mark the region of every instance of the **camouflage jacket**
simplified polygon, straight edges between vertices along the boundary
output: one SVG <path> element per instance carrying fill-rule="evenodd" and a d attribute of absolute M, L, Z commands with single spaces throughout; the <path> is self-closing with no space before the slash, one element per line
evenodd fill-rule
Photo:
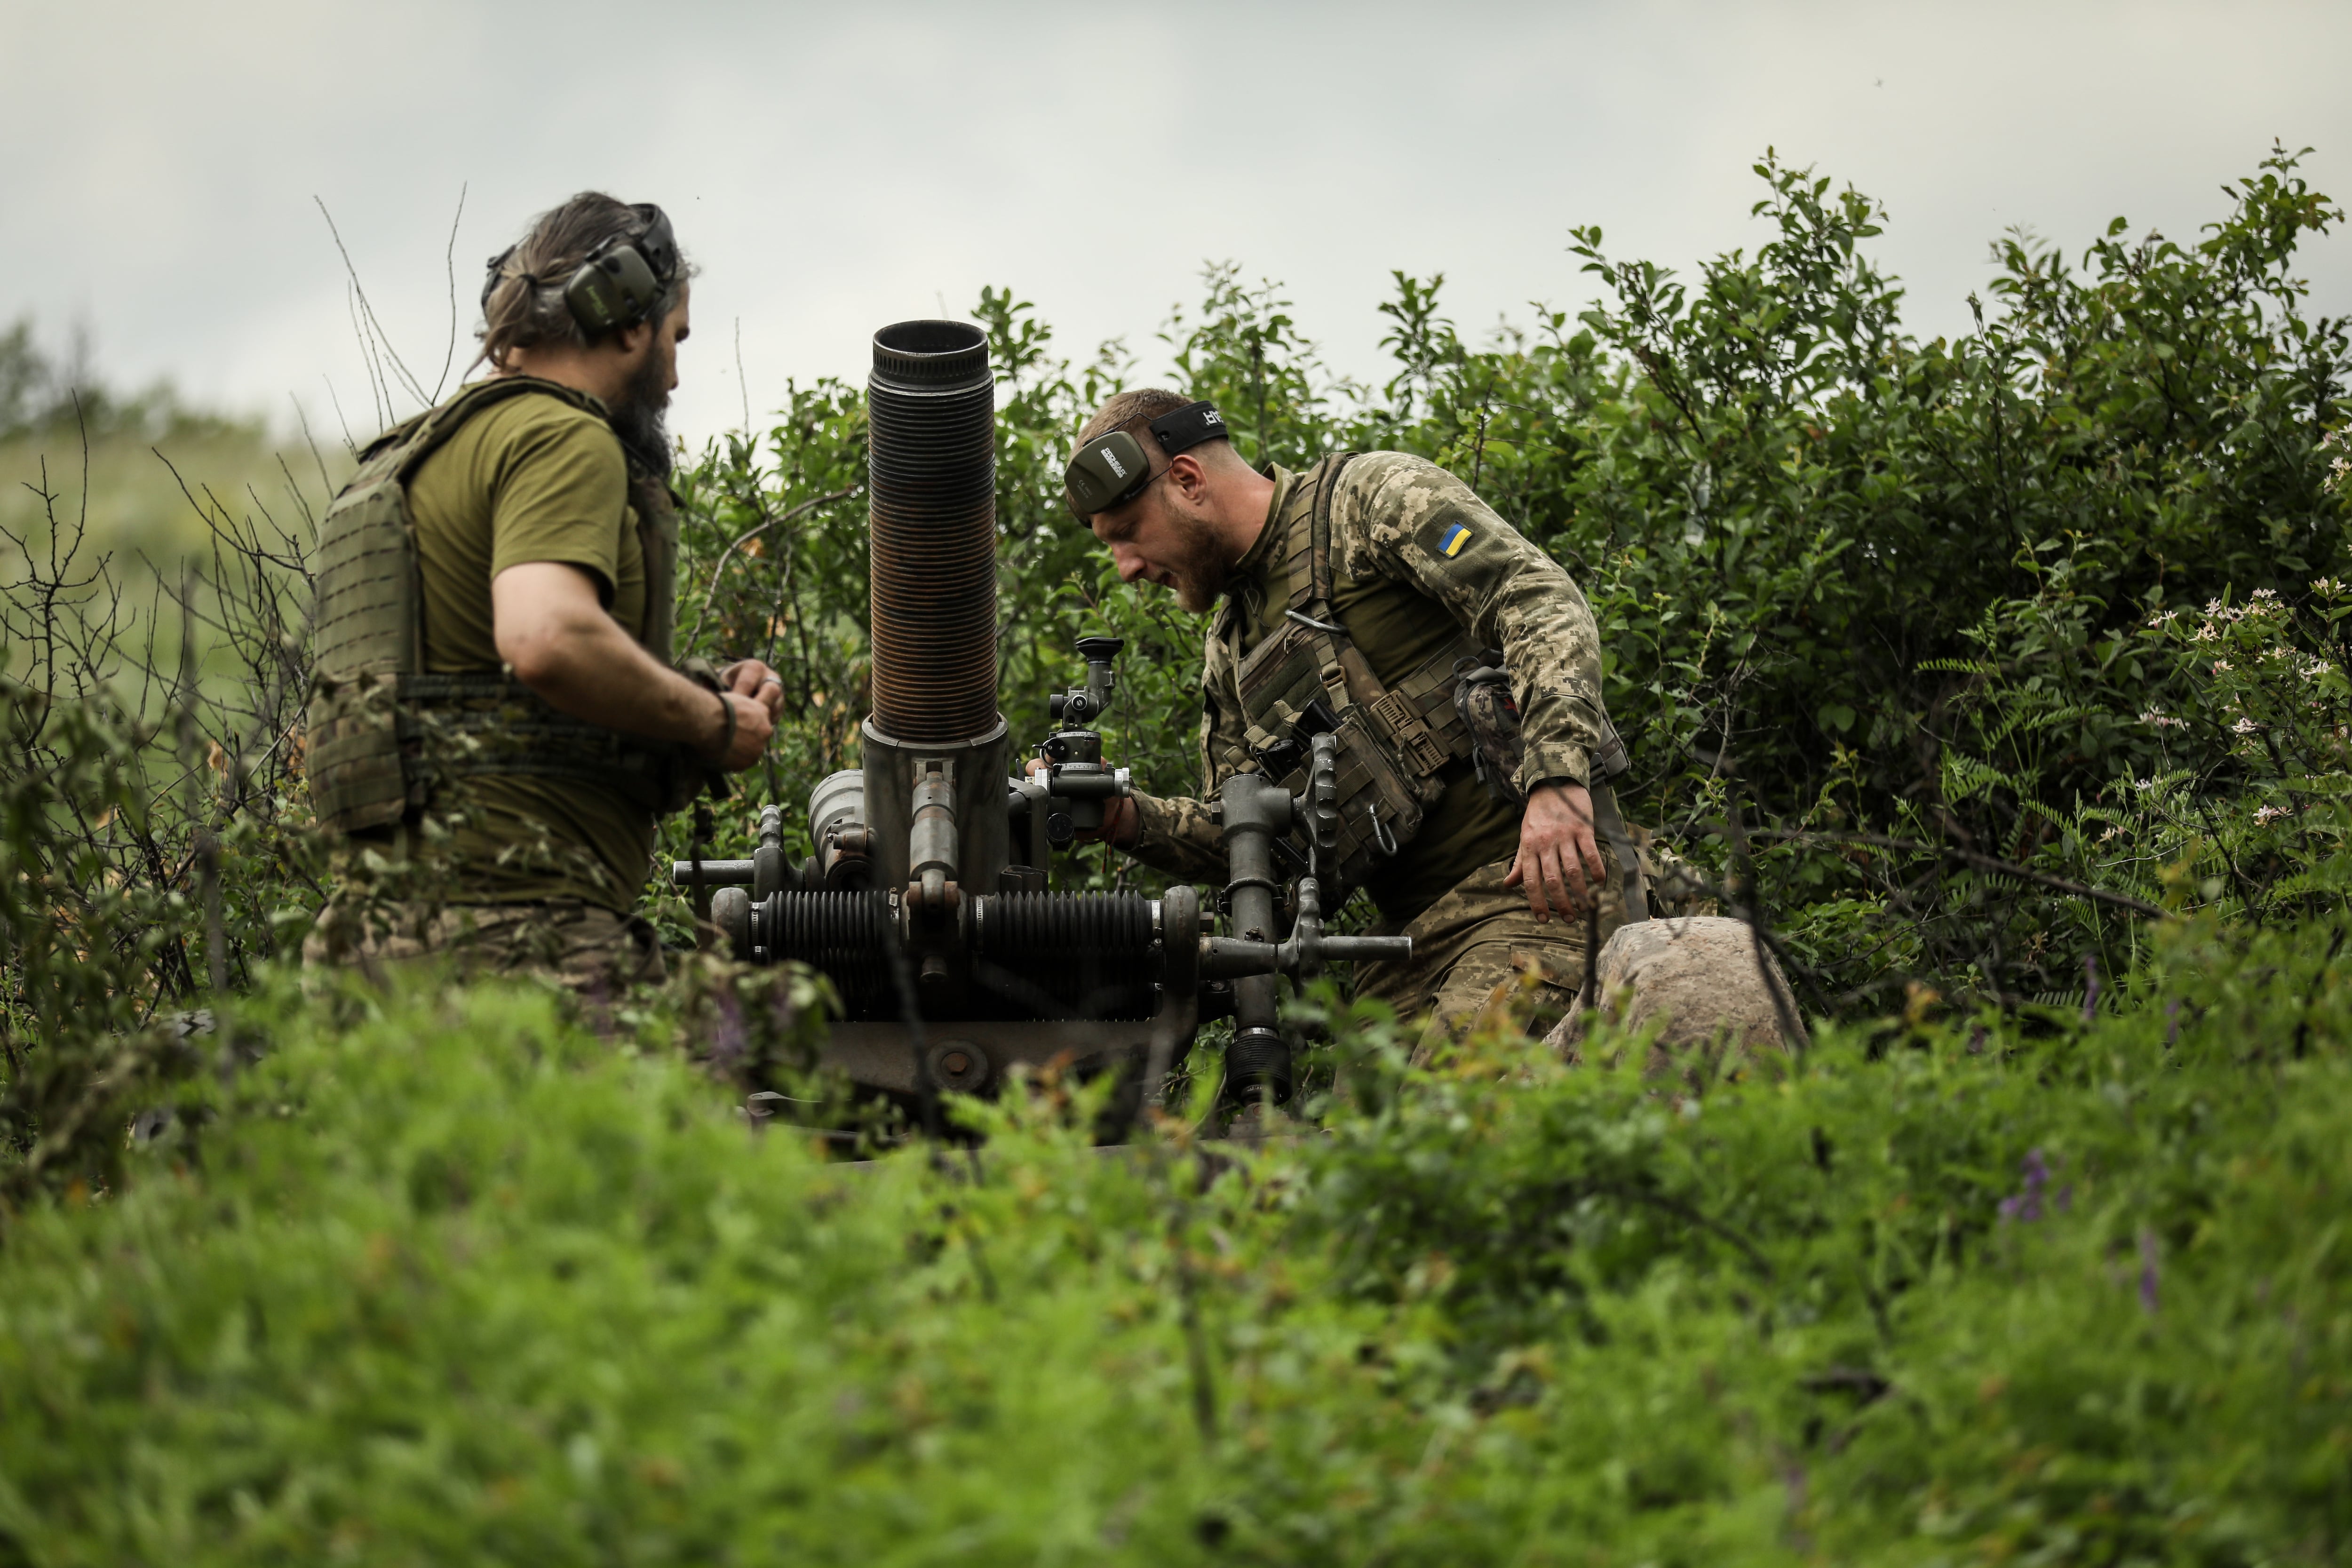
<path fill-rule="evenodd" d="M 1601 658 L 1597 626 L 1588 603 L 1564 569 L 1486 505 L 1463 481 L 1423 458 L 1381 451 L 1355 457 L 1341 475 L 1331 508 L 1332 569 L 1343 585 L 1380 579 L 1407 586 L 1484 647 L 1502 648 L 1520 713 L 1527 747 L 1516 782 L 1523 792 L 1549 779 L 1588 782 L 1589 759 L 1600 743 Z M 1135 858 L 1171 875 L 1197 880 L 1220 880 L 1225 870 L 1221 831 L 1211 816 L 1212 805 L 1226 776 L 1257 767 L 1245 742 L 1232 633 L 1237 617 L 1254 618 L 1287 594 L 1277 525 L 1300 476 L 1276 467 L 1267 526 L 1237 566 L 1204 645 L 1201 798 L 1157 797 L 1139 793 Z M 1376 666 L 1383 661 L 1376 636 L 1351 626 L 1358 647 Z"/>

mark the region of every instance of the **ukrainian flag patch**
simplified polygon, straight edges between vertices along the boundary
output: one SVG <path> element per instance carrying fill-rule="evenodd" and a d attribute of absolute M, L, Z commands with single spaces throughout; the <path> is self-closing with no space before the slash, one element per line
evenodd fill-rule
<path fill-rule="evenodd" d="M 1439 552 L 1444 556 L 1450 559 L 1458 555 L 1471 539 L 1471 531 L 1465 525 L 1456 522 L 1445 530 L 1440 541 Z"/>

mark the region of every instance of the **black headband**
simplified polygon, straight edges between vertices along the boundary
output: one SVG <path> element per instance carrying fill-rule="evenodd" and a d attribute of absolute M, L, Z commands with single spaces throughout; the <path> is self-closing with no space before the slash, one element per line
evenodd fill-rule
<path fill-rule="evenodd" d="M 1171 456 L 1209 440 L 1227 438 L 1228 432 L 1220 412 L 1212 402 L 1195 401 L 1150 422 L 1148 428 L 1164 453 Z"/>

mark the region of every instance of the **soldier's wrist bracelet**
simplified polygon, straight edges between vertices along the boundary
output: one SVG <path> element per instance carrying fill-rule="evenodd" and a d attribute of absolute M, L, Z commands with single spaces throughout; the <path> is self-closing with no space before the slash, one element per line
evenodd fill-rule
<path fill-rule="evenodd" d="M 721 702 L 724 729 L 721 739 L 712 755 L 722 762 L 730 752 L 737 731 L 737 717 L 731 702 L 724 692 L 714 693 Z"/>

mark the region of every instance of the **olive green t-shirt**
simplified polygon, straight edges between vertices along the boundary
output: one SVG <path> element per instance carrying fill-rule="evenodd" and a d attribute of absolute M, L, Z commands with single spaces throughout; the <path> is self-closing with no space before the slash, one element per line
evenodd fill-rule
<path fill-rule="evenodd" d="M 1468 759 L 1453 759 L 1439 772 L 1443 793 L 1426 810 L 1420 832 L 1392 858 L 1378 864 L 1364 884 L 1387 925 L 1402 927 L 1474 871 L 1517 854 L 1523 808 L 1494 801 Z M 1462 630 L 1444 606 L 1407 584 L 1383 578 L 1360 580 L 1339 574 L 1332 581 L 1331 609 L 1382 685 L 1393 687 Z M 1253 583 L 1254 612 L 1243 623 L 1243 654 L 1280 627 L 1289 603 L 1289 583 L 1282 569 L 1278 523 L 1297 476 L 1285 475 L 1271 502 L 1267 524 L 1235 568 L 1234 576 Z"/>
<path fill-rule="evenodd" d="M 424 665 L 429 674 L 499 670 L 489 584 L 499 571 L 526 563 L 556 562 L 576 566 L 594 579 L 604 605 L 629 635 L 643 643 L 648 622 L 646 563 L 622 447 L 604 419 L 551 395 L 523 393 L 473 416 L 419 468 L 407 491 L 423 583 Z M 480 775 L 452 780 L 436 789 L 430 814 L 455 822 L 452 901 L 468 904 L 571 897 L 624 912 L 632 906 L 647 879 L 656 826 L 652 815 L 612 791 L 582 782 L 515 775 Z"/>

